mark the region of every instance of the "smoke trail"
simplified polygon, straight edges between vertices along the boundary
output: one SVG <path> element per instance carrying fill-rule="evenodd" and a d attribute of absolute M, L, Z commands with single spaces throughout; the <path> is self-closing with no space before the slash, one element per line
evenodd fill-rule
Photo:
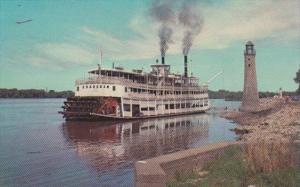
<path fill-rule="evenodd" d="M 162 56 L 165 56 L 166 51 L 168 50 L 169 46 L 169 45 L 167 44 L 172 43 L 172 39 L 171 38 L 173 33 L 172 29 L 164 25 L 160 28 L 159 32 L 160 44 L 160 51 Z"/>
<path fill-rule="evenodd" d="M 175 23 L 175 14 L 172 9 L 171 3 L 166 1 L 162 2 L 162 1 L 157 0 L 155 1 L 154 1 L 151 8 L 150 9 L 150 15 L 153 19 L 161 24 L 160 27 L 158 34 L 159 38 L 160 38 L 160 42 L 159 42 L 161 54 L 164 57 L 169 47 L 169 44 L 172 43 L 172 37 L 173 31 L 171 25 L 173 23 Z"/>
<path fill-rule="evenodd" d="M 182 42 L 182 51 L 184 55 L 187 55 L 193 43 L 194 38 L 200 33 L 203 25 L 204 20 L 203 19 L 200 15 L 192 6 L 192 4 L 190 4 L 184 3 L 182 6 L 178 15 L 178 19 L 179 23 L 183 25 L 185 28 L 186 29 L 184 35 Z"/>

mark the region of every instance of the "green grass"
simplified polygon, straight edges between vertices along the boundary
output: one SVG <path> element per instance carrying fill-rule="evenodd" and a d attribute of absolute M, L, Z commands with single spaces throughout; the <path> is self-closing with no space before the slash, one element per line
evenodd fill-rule
<path fill-rule="evenodd" d="M 252 184 L 258 187 L 295 187 L 300 186 L 300 172 L 299 168 L 287 168 L 267 173 L 258 173 L 254 174 L 247 170 L 247 163 L 243 158 L 243 154 L 241 148 L 235 146 L 227 149 L 224 154 L 220 157 L 206 164 L 202 169 L 202 171 L 208 171 L 208 175 L 201 178 L 196 170 L 185 172 L 177 172 L 173 180 L 169 181 L 167 185 L 169 187 L 192 187 L 196 186 L 205 187 L 240 187 L 247 186 Z"/>

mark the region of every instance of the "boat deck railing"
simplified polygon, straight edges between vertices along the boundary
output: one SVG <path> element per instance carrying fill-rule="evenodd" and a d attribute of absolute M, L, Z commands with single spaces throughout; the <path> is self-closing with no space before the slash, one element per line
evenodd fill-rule
<path fill-rule="evenodd" d="M 208 90 L 208 86 L 206 85 L 199 86 L 198 84 L 184 84 L 164 85 L 156 85 L 149 83 L 148 84 L 144 83 L 140 83 L 137 81 L 133 81 L 133 80 L 116 77 L 95 77 L 91 78 L 78 80 L 76 80 L 76 85 L 89 84 L 119 84 L 124 85 L 130 87 L 134 87 L 146 89 L 166 89 L 171 90 L 176 88 L 177 91 L 179 87 L 185 90 L 187 89 L 192 90 L 198 91 L 202 91 L 206 92 Z"/>
<path fill-rule="evenodd" d="M 146 94 L 129 93 L 129 94 L 123 97 L 123 98 L 133 100 L 153 101 L 157 100 L 166 101 L 175 101 L 173 102 L 180 100 L 180 101 L 191 100 L 199 100 L 203 99 L 203 100 L 207 98 L 207 95 L 201 94 L 192 94 L 174 95 L 158 95 L 150 94 L 144 93 Z"/>

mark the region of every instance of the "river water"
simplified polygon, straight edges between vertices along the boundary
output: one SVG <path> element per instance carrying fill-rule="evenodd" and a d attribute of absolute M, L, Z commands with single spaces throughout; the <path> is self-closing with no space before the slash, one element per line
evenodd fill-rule
<path fill-rule="evenodd" d="M 61 109 L 64 99 L 0 99 L 0 186 L 117 186 L 134 186 L 134 162 L 156 156 L 203 145 L 224 140 L 234 140 L 237 136 L 232 132 L 228 130 L 235 125 L 213 113 L 192 115 L 121 123 L 87 122 L 66 122 L 58 113 Z M 236 102 L 228 102 L 221 100 L 211 100 L 212 104 L 217 107 L 224 107 L 235 108 L 240 104 Z"/>

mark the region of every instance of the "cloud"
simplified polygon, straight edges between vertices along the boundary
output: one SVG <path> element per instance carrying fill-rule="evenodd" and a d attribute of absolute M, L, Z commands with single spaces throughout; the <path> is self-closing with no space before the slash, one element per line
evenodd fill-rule
<path fill-rule="evenodd" d="M 136 32 L 133 27 L 133 31 L 140 37 L 135 37 L 132 39 L 120 39 L 110 34 L 100 31 L 96 31 L 91 28 L 87 27 L 83 27 L 82 29 L 88 36 L 87 38 L 90 44 L 93 46 L 101 48 L 105 52 L 103 53 L 111 58 L 115 57 L 119 60 L 130 59 L 144 59 L 151 58 L 156 55 L 158 50 L 156 46 L 157 39 L 154 39 L 154 36 L 147 34 L 143 34 L 146 32 L 140 31 Z"/>
<path fill-rule="evenodd" d="M 272 39 L 279 42 L 288 41 L 299 41 L 300 37 L 299 31 L 300 23 L 300 14 L 299 10 L 300 6 L 300 1 L 296 0 L 285 1 L 281 0 L 247 1 L 240 1 L 233 0 L 224 2 L 226 3 L 221 5 L 213 4 L 199 4 L 196 8 L 203 13 L 205 20 L 203 31 L 196 39 L 194 48 L 211 49 L 216 49 L 228 47 L 235 42 L 245 42 L 248 40 L 256 40 Z M 158 25 L 148 20 L 146 16 L 141 15 L 137 15 L 134 19 L 130 21 L 129 26 L 138 37 L 134 37 L 129 39 L 120 39 L 108 33 L 98 31 L 86 26 L 82 30 L 96 41 L 102 44 L 101 47 L 104 48 L 109 56 L 116 56 L 119 60 L 126 59 L 139 59 L 152 58 L 159 55 L 159 48 L 157 34 Z M 183 31 L 181 27 L 176 27 L 174 34 L 174 43 L 170 45 L 170 49 L 167 54 L 181 54 L 181 43 Z"/>
<path fill-rule="evenodd" d="M 35 56 L 29 56 L 27 57 L 27 61 L 33 65 L 37 66 L 46 65 L 50 65 L 54 66 L 63 67 L 78 65 L 84 65 L 93 63 L 96 59 L 97 58 L 95 53 L 93 53 L 86 49 L 79 46 L 74 45 L 66 43 L 42 43 L 44 44 L 39 44 L 35 46 L 36 50 Z"/>
<path fill-rule="evenodd" d="M 228 0 L 221 4 L 203 4 L 199 3 L 195 8 L 202 12 L 205 20 L 203 30 L 196 39 L 192 49 L 215 49 L 226 48 L 236 42 L 245 42 L 249 40 L 255 41 L 269 39 L 279 42 L 300 41 L 300 10 L 300 1 L 296 0 L 291 0 L 287 1 L 281 0 L 247 1 Z M 152 21 L 144 14 L 140 13 L 127 23 L 133 34 L 130 38 L 120 38 L 110 33 L 95 29 L 91 26 L 83 26 L 77 37 L 76 44 L 67 42 L 61 43 L 43 43 L 35 46 L 36 51 L 35 56 L 28 56 L 28 61 L 32 64 L 37 66 L 46 65 L 58 66 L 62 67 L 97 63 L 99 56 L 99 49 L 103 50 L 105 58 L 112 60 L 150 59 L 159 58 L 159 40 L 157 36 L 158 24 Z M 170 44 L 170 48 L 167 55 L 174 54 L 181 54 L 181 43 L 184 31 L 181 27 L 175 26 L 173 39 L 174 43 Z"/>
<path fill-rule="evenodd" d="M 204 7 L 203 9 L 206 20 L 206 24 L 201 35 L 197 39 L 197 45 L 206 48 L 225 47 L 236 41 L 259 40 L 269 38 L 277 40 L 293 40 L 300 37 L 299 34 L 300 25 L 299 20 L 300 14 L 299 10 L 300 6 L 300 1 L 296 0 L 292 0 L 287 2 L 282 0 L 265 0 L 263 1 L 249 1 L 241 3 L 238 1 L 227 1 L 228 3 L 221 7 Z"/>

